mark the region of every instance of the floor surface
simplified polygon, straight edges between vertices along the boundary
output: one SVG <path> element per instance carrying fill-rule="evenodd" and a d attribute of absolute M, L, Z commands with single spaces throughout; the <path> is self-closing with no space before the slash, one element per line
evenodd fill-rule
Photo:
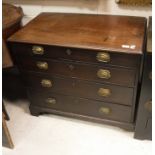
<path fill-rule="evenodd" d="M 15 147 L 13 150 L 3 147 L 3 155 L 152 155 L 152 142 L 146 140 L 142 141 L 133 139 L 133 133 L 115 127 L 84 121 L 73 119 L 52 115 L 42 115 L 38 117 L 32 116 L 30 115 L 28 107 L 28 103 L 25 101 L 20 101 L 13 103 L 5 101 L 6 108 L 10 116 L 11 120 L 7 122 L 8 127 L 14 143 Z"/>

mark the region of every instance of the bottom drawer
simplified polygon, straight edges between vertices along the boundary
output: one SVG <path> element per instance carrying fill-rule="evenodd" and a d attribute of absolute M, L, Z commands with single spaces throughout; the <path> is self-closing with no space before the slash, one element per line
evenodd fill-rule
<path fill-rule="evenodd" d="M 39 106 L 54 109 L 60 111 L 72 113 L 94 117 L 100 118 L 113 120 L 118 121 L 126 122 L 130 122 L 131 118 L 131 107 L 127 106 L 120 105 L 108 103 L 101 102 L 94 100 L 90 100 L 82 98 L 79 98 L 71 96 L 54 93 L 45 92 L 41 92 L 32 90 L 29 90 L 29 96 L 32 104 L 36 106 Z"/>

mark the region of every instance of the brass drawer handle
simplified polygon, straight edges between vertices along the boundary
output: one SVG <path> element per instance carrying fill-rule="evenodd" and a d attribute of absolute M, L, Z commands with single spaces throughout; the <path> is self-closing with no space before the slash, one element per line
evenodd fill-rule
<path fill-rule="evenodd" d="M 107 107 L 101 107 L 99 110 L 99 111 L 100 114 L 104 114 L 109 115 L 111 113 L 111 109 Z"/>
<path fill-rule="evenodd" d="M 100 88 L 99 87 L 98 94 L 100 96 L 105 97 L 109 97 L 111 94 L 111 90 L 110 89 Z"/>
<path fill-rule="evenodd" d="M 101 69 L 99 69 L 97 73 L 97 75 L 99 78 L 110 79 L 111 78 L 111 74 L 109 70 Z"/>
<path fill-rule="evenodd" d="M 96 57 L 99 62 L 110 62 L 110 54 L 105 52 L 99 52 Z"/>
<path fill-rule="evenodd" d="M 48 64 L 49 63 L 45 62 L 38 61 L 36 64 L 39 69 L 46 70 L 48 69 Z"/>
<path fill-rule="evenodd" d="M 54 105 L 55 103 L 56 105 L 56 99 L 52 98 L 47 98 L 45 101 L 46 103 Z"/>
<path fill-rule="evenodd" d="M 33 54 L 42 55 L 44 54 L 44 48 L 40 46 L 33 46 L 32 48 Z"/>
<path fill-rule="evenodd" d="M 151 112 L 152 110 L 152 101 L 149 101 L 144 104 L 146 105 L 144 105 L 147 110 Z"/>
<path fill-rule="evenodd" d="M 52 87 L 52 82 L 50 80 L 46 79 L 42 79 L 41 82 L 42 87 L 47 87 L 48 88 Z"/>

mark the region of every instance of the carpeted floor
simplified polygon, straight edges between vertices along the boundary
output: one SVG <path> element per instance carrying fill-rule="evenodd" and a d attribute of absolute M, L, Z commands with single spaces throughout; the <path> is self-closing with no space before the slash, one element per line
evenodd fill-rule
<path fill-rule="evenodd" d="M 5 101 L 6 108 L 10 116 L 11 120 L 7 122 L 15 147 L 13 150 L 3 147 L 3 155 L 115 155 L 151 155 L 152 146 L 152 142 L 147 140 L 141 141 L 133 139 L 133 133 L 115 127 L 104 125 L 73 119 L 52 115 L 42 115 L 38 117 L 31 116 L 29 112 L 28 105 L 27 101 L 20 101 L 13 103 Z"/>

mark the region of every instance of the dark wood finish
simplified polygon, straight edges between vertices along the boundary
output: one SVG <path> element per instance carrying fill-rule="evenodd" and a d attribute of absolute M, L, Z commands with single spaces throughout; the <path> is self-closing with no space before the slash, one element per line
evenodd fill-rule
<path fill-rule="evenodd" d="M 18 66 L 13 66 L 15 67 L 7 68 L 3 69 L 2 77 L 3 79 L 2 84 L 3 82 L 2 89 L 2 94 L 3 98 L 4 98 L 12 102 L 12 103 L 17 100 L 22 99 L 27 99 L 26 87 L 25 89 L 24 85 L 23 80 L 22 81 L 21 75 L 18 68 L 16 67 Z"/>
<path fill-rule="evenodd" d="M 103 65 L 121 66 L 129 68 L 134 68 L 138 67 L 140 59 L 140 56 L 138 55 L 132 55 L 129 53 L 130 54 L 117 53 L 110 51 L 103 50 L 105 51 L 99 50 L 90 50 L 86 49 L 70 48 L 61 47 L 57 46 L 53 46 L 33 44 L 15 43 L 12 46 L 13 51 L 16 52 L 13 54 L 23 57 L 32 57 L 41 59 L 43 58 L 47 59 L 51 59 L 63 61 L 65 60 L 77 62 L 92 63 L 96 64 Z M 97 60 L 97 54 L 100 52 L 105 52 L 109 54 L 110 56 L 110 61 L 104 63 Z M 45 54 L 41 55 L 34 54 L 32 50 L 33 46 L 39 46 L 43 47 L 44 51 L 44 53 Z"/>
<path fill-rule="evenodd" d="M 144 69 L 143 74 L 142 85 L 141 90 L 139 103 L 138 112 L 136 123 L 135 134 L 135 138 L 142 139 L 152 139 L 152 51 L 152 18 L 150 18 L 149 23 L 148 34 L 147 51 L 145 55 L 144 64 Z"/>
<path fill-rule="evenodd" d="M 12 25 L 12 27 L 8 27 L 4 29 L 3 30 L 2 32 L 3 38 L 5 41 L 12 35 L 21 28 L 21 21 L 17 22 L 17 23 Z"/>
<path fill-rule="evenodd" d="M 23 76 L 24 82 L 27 88 L 28 87 L 33 88 L 45 91 L 55 92 L 63 94 L 71 94 L 75 96 L 98 100 L 108 102 L 113 102 L 118 104 L 131 105 L 132 105 L 133 101 L 133 88 L 123 87 L 112 85 L 97 83 L 80 80 L 75 79 L 71 78 L 67 78 L 57 77 L 46 75 L 38 74 L 34 73 L 28 74 L 23 73 Z M 98 93 L 98 92 L 100 88 L 103 88 L 108 89 L 111 91 L 111 95 L 107 97 L 100 96 Z M 41 82 L 43 79 L 47 79 L 51 81 L 52 83 L 52 87 L 50 88 L 43 87 L 41 84 Z M 122 91 L 124 94 L 124 98 L 127 100 L 122 100 Z"/>
<path fill-rule="evenodd" d="M 21 82 L 19 71 L 16 75 L 11 71 L 17 69 L 15 61 L 13 56 L 11 52 L 8 48 L 7 40 L 10 36 L 21 28 L 21 20 L 23 16 L 23 12 L 21 8 L 16 6 L 10 5 L 12 4 L 7 4 L 3 3 L 2 8 L 2 35 L 3 41 L 2 50 L 2 54 L 3 72 L 2 76 L 3 80 L 3 97 L 8 99 L 9 100 L 23 98 L 22 96 L 26 96 L 26 92 L 24 86 L 23 88 L 22 80 Z"/>
<path fill-rule="evenodd" d="M 117 67 L 110 67 L 97 65 L 85 64 L 72 62 L 49 60 L 51 61 L 44 59 L 31 59 L 26 58 L 22 59 L 18 59 L 19 63 L 20 63 L 21 69 L 26 70 L 38 72 L 47 73 L 54 75 L 76 78 L 86 80 L 94 81 L 103 83 L 110 83 L 125 86 L 134 87 L 135 84 L 136 70 L 126 69 Z M 97 71 L 98 73 L 99 69 L 102 69 L 110 71 L 111 76 L 109 79 L 99 78 L 97 75 Z M 48 64 L 48 69 L 46 70 L 37 68 L 37 62 L 47 62 Z"/>
<path fill-rule="evenodd" d="M 2 64 L 3 68 L 13 67 L 11 66 L 13 66 L 13 62 L 10 55 L 5 41 L 3 39 L 2 41 L 2 58 L 3 56 L 2 60 L 3 58 Z"/>
<path fill-rule="evenodd" d="M 13 61 L 11 57 L 11 55 L 7 47 L 6 41 L 8 37 L 9 37 L 14 33 L 20 28 L 20 24 L 21 20 L 23 14 L 21 8 L 16 7 L 12 5 L 3 3 L 2 8 L 2 27 L 3 43 L 2 49 L 3 53 L 3 68 L 10 67 L 14 66 L 13 65 Z"/>
<path fill-rule="evenodd" d="M 108 124 L 106 125 L 111 125 L 123 128 L 124 129 L 130 131 L 134 131 L 134 124 L 132 123 L 123 122 L 117 121 L 106 119 L 94 117 L 83 115 L 81 115 L 73 113 L 65 112 L 48 108 L 37 106 L 35 106 L 31 104 L 30 106 L 30 110 L 31 114 L 35 116 L 39 116 L 40 114 L 44 114 L 46 111 L 46 114 L 50 114 L 50 113 L 58 115 L 67 117 L 72 118 L 74 118 L 82 120 L 89 121 L 97 123 Z"/>
<path fill-rule="evenodd" d="M 136 122 L 135 134 L 135 138 L 142 139 L 152 139 L 152 123 L 150 123 L 152 119 L 152 107 L 151 110 L 147 109 L 147 105 L 151 100 L 151 105 L 149 106 L 152 106 L 152 80 L 150 79 L 150 75 L 152 71 L 152 56 L 151 54 L 147 54 L 145 62 L 143 77 L 142 85 L 141 90 L 140 100 L 139 103 L 138 114 Z"/>
<path fill-rule="evenodd" d="M 131 122 L 131 108 L 127 106 L 125 106 L 113 104 L 103 102 L 88 100 L 90 99 L 78 98 L 74 97 L 55 93 L 49 93 L 39 92 L 39 94 L 36 90 L 34 91 L 30 91 L 29 93 L 31 100 L 32 104 L 37 106 L 38 105 L 43 107 L 50 108 L 61 111 L 72 113 L 89 116 L 103 118 L 126 122 Z M 110 114 L 105 114 L 100 112 L 100 108 L 102 107 L 105 107 L 110 108 L 111 111 Z M 56 102 L 55 104 L 47 103 L 46 100 L 48 98 L 53 98 L 57 101 Z"/>
<path fill-rule="evenodd" d="M 21 30 L 11 37 L 9 38 L 10 48 L 16 57 L 16 61 L 21 72 L 26 86 L 28 90 L 29 97 L 31 102 L 30 107 L 31 114 L 37 116 L 41 113 L 50 113 L 90 120 L 92 121 L 114 125 L 128 129 L 133 129 L 134 125 L 135 111 L 138 81 L 140 78 L 140 69 L 145 37 L 146 20 L 145 18 L 121 16 L 99 15 L 66 14 L 56 13 L 42 13 Z M 100 53 L 102 53 L 102 63 Z M 103 72 L 98 72 L 101 68 Z M 98 96 L 98 93 L 103 96 Z M 46 86 L 47 88 L 42 88 Z"/>
<path fill-rule="evenodd" d="M 2 6 L 3 4 L 2 11 L 3 19 L 2 17 L 3 22 L 2 20 L 3 24 L 3 29 L 5 29 L 9 27 L 10 27 L 18 22 L 20 22 L 23 14 L 22 9 L 19 7 L 14 6 L 10 4 L 3 3 Z"/>
<path fill-rule="evenodd" d="M 10 4 L 3 3 L 2 8 L 2 23 L 3 33 L 3 37 L 5 40 L 9 37 L 15 32 L 18 30 L 19 30 L 21 24 L 21 20 L 23 16 L 23 12 L 21 8 L 19 7 L 14 6 Z"/>
<path fill-rule="evenodd" d="M 78 14 L 46 13 L 42 13 L 32 21 L 25 27 L 20 31 L 11 37 L 8 41 L 19 42 L 32 43 L 37 44 L 56 45 L 60 46 L 80 48 L 88 49 L 107 50 L 118 52 L 128 53 L 133 54 L 142 54 L 144 37 L 145 27 L 146 23 L 146 19 L 142 17 L 112 16 L 114 15 L 88 15 Z M 135 48 L 129 47 L 130 48 L 123 47 L 123 45 L 135 45 Z"/>

